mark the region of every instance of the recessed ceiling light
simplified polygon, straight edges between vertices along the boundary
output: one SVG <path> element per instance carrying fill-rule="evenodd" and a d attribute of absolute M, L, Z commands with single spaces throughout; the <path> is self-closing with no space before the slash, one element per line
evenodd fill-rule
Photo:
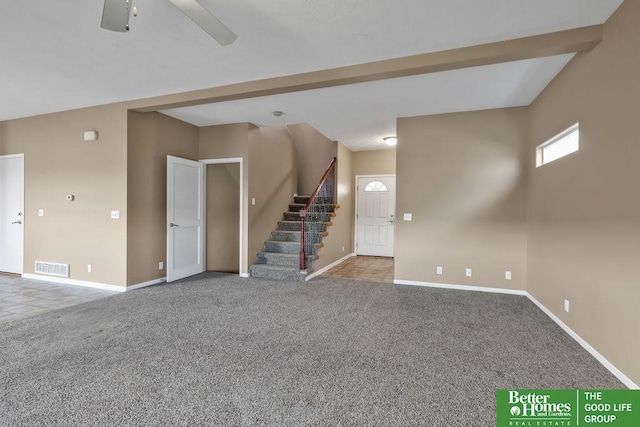
<path fill-rule="evenodd" d="M 397 137 L 393 136 L 394 137 L 387 137 L 383 138 L 383 139 L 387 145 L 391 146 L 395 146 L 397 143 Z"/>

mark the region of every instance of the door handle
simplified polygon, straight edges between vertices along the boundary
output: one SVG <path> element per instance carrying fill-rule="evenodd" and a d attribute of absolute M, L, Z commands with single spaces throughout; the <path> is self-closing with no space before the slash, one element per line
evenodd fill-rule
<path fill-rule="evenodd" d="M 174 223 L 170 223 L 169 226 L 170 227 L 179 227 L 179 225 Z"/>
<path fill-rule="evenodd" d="M 22 221 L 14 221 L 16 222 L 12 222 L 11 224 L 22 224 Z"/>
<path fill-rule="evenodd" d="M 395 221 L 393 220 L 388 220 L 387 222 L 391 224 L 395 224 Z"/>

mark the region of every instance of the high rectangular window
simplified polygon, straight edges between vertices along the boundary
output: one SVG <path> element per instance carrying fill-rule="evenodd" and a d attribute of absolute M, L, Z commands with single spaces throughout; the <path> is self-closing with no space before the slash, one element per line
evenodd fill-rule
<path fill-rule="evenodd" d="M 579 150 L 579 125 L 577 122 L 576 124 L 537 147 L 536 160 L 536 166 L 538 167 L 575 152 Z"/>

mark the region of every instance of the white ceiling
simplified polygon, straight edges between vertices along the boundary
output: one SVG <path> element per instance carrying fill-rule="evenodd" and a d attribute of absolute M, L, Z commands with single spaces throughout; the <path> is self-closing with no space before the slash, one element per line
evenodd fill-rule
<path fill-rule="evenodd" d="M 100 29 L 103 0 L 1 1 L 0 6 L 0 121 L 9 119 L 209 87 L 461 47 L 603 23 L 623 0 L 446 0 L 199 0 L 240 36 L 234 44 L 223 48 L 205 34 L 167 0 L 135 0 L 140 16 L 131 19 L 131 31 L 123 34 Z M 307 121 L 332 138 L 341 140 L 354 149 L 367 149 L 373 137 L 393 131 L 388 125 L 400 116 L 528 104 L 565 64 L 568 57 L 564 56 L 355 85 L 188 109 L 173 110 L 171 114 L 186 117 L 194 113 L 199 124 L 223 123 L 227 120 L 272 124 L 267 114 L 273 109 L 285 110 L 285 123 Z"/>

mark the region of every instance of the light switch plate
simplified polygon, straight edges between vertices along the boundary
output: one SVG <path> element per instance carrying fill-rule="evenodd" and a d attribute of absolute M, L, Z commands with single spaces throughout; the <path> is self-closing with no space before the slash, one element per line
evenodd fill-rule
<path fill-rule="evenodd" d="M 511 271 L 505 271 L 505 279 L 508 280 L 512 280 L 512 275 Z"/>
<path fill-rule="evenodd" d="M 403 221 L 412 221 L 412 214 L 410 213 L 404 213 L 403 219 L 405 220 Z"/>
<path fill-rule="evenodd" d="M 472 277 L 472 270 L 471 268 L 467 268 L 466 271 L 466 277 Z"/>
<path fill-rule="evenodd" d="M 112 210 L 111 213 L 111 218 L 114 219 L 119 219 L 120 217 L 120 211 L 118 210 Z"/>
<path fill-rule="evenodd" d="M 44 209 L 38 209 L 38 216 L 42 217 L 43 215 L 44 217 Z"/>

